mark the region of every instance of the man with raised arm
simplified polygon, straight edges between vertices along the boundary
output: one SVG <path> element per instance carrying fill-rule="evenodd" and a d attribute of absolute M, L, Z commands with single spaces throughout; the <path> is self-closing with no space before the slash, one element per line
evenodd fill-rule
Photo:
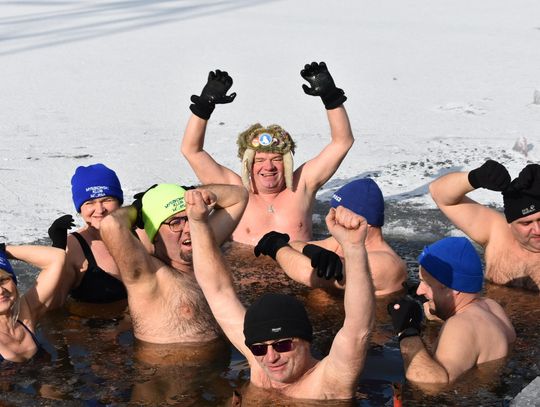
<path fill-rule="evenodd" d="M 316 192 L 335 172 L 354 142 L 349 120 L 343 104 L 347 99 L 342 89 L 337 88 L 324 62 L 318 63 L 314 62 L 305 66 L 300 75 L 312 86 L 303 85 L 304 92 L 309 95 L 320 96 L 326 109 L 331 132 L 331 142 L 315 157 L 301 165 L 293 173 L 293 158 L 295 144 L 289 133 L 276 124 L 266 127 L 256 123 L 240 134 L 237 141 L 239 158 L 242 166 L 240 174 L 218 163 L 203 149 L 207 123 L 216 104 L 232 102 L 237 94 L 226 95 L 233 82 L 228 73 L 217 70 L 209 74 L 208 81 L 200 96 L 192 95 L 190 108 L 193 113 L 186 128 L 182 142 L 181 151 L 202 183 L 224 183 L 245 186 L 249 192 L 249 202 L 242 218 L 232 237 L 237 242 L 253 245 L 268 231 L 273 230 L 289 234 L 293 240 L 308 241 L 312 236 L 312 213 Z"/>
<path fill-rule="evenodd" d="M 430 190 L 432 197 L 437 205 L 453 224 L 460 229 L 483 248 L 486 266 L 485 277 L 495 283 L 538 291 L 540 287 L 540 164 L 530 164 L 523 168 L 518 177 L 512 181 L 506 168 L 496 161 L 488 160 L 480 167 L 468 172 L 449 173 L 431 183 Z M 483 205 L 469 198 L 467 194 L 477 188 L 482 188 L 502 192 L 504 204 L 504 216 L 496 210 Z"/>
<path fill-rule="evenodd" d="M 376 182 L 369 178 L 363 178 L 349 182 L 334 193 L 330 202 L 331 207 L 342 206 L 365 218 L 368 224 L 368 228 L 365 246 L 368 256 L 369 264 L 375 290 L 375 295 L 380 296 L 389 294 L 401 290 L 407 277 L 406 264 L 384 239 L 382 229 L 384 222 L 384 201 L 382 193 Z M 345 285 L 346 275 L 343 274 L 343 250 L 335 238 L 331 236 L 323 240 L 308 242 L 294 241 L 290 243 L 288 234 L 271 231 L 264 235 L 255 248 L 255 255 L 265 254 L 276 260 L 287 275 L 294 280 L 310 287 L 330 289 L 334 288 L 343 289 Z"/>
<path fill-rule="evenodd" d="M 430 313 L 445 321 L 431 353 L 427 349 L 420 337 L 421 323 L 423 318 L 421 304 L 408 295 L 397 302 L 388 304 L 388 311 L 392 318 L 392 324 L 398 336 L 407 379 L 418 383 L 431 384 L 447 384 L 453 382 L 462 374 L 477 365 L 503 358 L 507 355 L 516 336 L 514 329 L 503 308 L 493 300 L 481 297 L 480 293 L 483 281 L 482 265 L 479 257 L 469 240 L 464 237 L 448 237 L 426 247 L 418 258 L 420 283 L 415 294 L 427 298 L 427 307 Z"/>
<path fill-rule="evenodd" d="M 102 239 L 115 261 L 128 294 L 128 303 L 135 337 L 144 342 L 161 344 L 182 343 L 196 343 L 212 341 L 218 337 L 219 330 L 193 274 L 190 222 L 186 214 L 185 189 L 173 184 L 160 184 L 149 189 L 130 206 L 117 209 L 102 220 L 100 230 Z M 210 185 L 202 192 L 205 197 L 210 193 L 216 205 L 208 223 L 220 245 L 230 234 L 238 222 L 246 205 L 247 194 L 244 188 L 230 185 Z M 143 226 L 149 239 L 154 245 L 154 254 L 150 255 L 132 231 L 135 224 Z"/>
<path fill-rule="evenodd" d="M 211 195 L 204 196 L 199 190 L 186 192 L 187 213 L 191 221 L 190 228 L 193 239 L 193 258 L 195 274 L 216 319 L 231 342 L 247 359 L 251 370 L 250 383 L 258 388 L 271 389 L 281 395 L 296 398 L 324 400 L 329 399 L 351 399 L 355 395 L 358 377 L 363 368 L 374 320 L 374 295 L 364 243 L 367 232 L 367 221 L 344 207 L 331 208 L 326 218 L 328 229 L 344 249 L 348 278 L 344 296 L 345 321 L 334 339 L 328 355 L 321 360 L 315 359 L 311 354 L 312 328 L 303 305 L 293 297 L 280 294 L 267 294 L 258 299 L 246 310 L 238 298 L 233 286 L 231 275 L 226 266 L 208 220 L 208 214 L 215 200 Z"/>

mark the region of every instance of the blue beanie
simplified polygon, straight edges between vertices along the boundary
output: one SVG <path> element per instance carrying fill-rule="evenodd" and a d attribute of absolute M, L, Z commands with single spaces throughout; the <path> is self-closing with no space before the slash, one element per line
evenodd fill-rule
<path fill-rule="evenodd" d="M 379 227 L 383 226 L 384 222 L 384 201 L 382 193 L 377 184 L 370 178 L 364 178 L 350 182 L 342 187 L 333 194 L 330 204 L 334 208 L 341 205 L 364 217 L 369 225 Z"/>
<path fill-rule="evenodd" d="M 418 258 L 419 263 L 427 272 L 444 285 L 458 291 L 469 293 L 476 293 L 481 291 L 483 282 L 483 272 L 480 258 L 473 246 L 467 238 L 463 237 L 448 237 L 426 246 Z"/>
<path fill-rule="evenodd" d="M 7 257 L 6 253 L 2 250 L 0 250 L 0 269 L 4 270 L 6 272 L 11 275 L 15 283 L 16 285 L 17 283 L 17 279 L 14 271 Z"/>
<path fill-rule="evenodd" d="M 110 196 L 118 199 L 120 204 L 123 205 L 123 192 L 121 188 L 120 182 L 115 172 L 99 162 L 98 164 L 91 165 L 89 166 L 79 166 L 76 170 L 71 180 L 73 202 L 78 213 L 82 205 L 86 201 L 106 196 Z"/>

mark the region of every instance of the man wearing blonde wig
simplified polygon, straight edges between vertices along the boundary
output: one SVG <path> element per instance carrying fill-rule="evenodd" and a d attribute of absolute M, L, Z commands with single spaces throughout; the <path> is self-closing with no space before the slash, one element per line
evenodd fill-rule
<path fill-rule="evenodd" d="M 191 343 L 207 343 L 218 338 L 219 330 L 194 276 L 189 221 L 186 215 L 185 190 L 176 184 L 159 184 L 149 189 L 135 200 L 133 204 L 116 210 L 104 218 L 100 226 L 101 237 L 117 265 L 128 295 L 128 305 L 133 324 L 134 336 L 140 341 L 156 344 Z M 212 185 L 198 189 L 215 208 L 210 220 L 217 242 L 222 243 L 236 226 L 246 205 L 247 194 L 243 187 L 229 185 Z M 153 255 L 149 254 L 133 232 L 135 225 L 143 227 L 154 248 Z"/>
<path fill-rule="evenodd" d="M 180 149 L 202 184 L 223 184 L 244 185 L 249 192 L 249 201 L 243 216 L 232 236 L 233 240 L 254 246 L 264 234 L 271 230 L 289 234 L 292 240 L 308 241 L 312 236 L 312 211 L 316 192 L 335 172 L 354 142 L 349 120 L 343 104 L 347 99 L 342 89 L 337 88 L 324 62 L 318 63 L 314 62 L 305 66 L 300 75 L 312 86 L 303 85 L 304 93 L 313 96 L 320 96 L 326 109 L 331 132 L 331 142 L 316 156 L 293 171 L 293 155 L 295 151 L 295 143 L 289 133 L 277 125 L 264 126 L 258 123 L 253 125 L 239 135 L 237 142 L 241 168 L 240 174 L 216 162 L 210 154 L 203 149 L 207 123 L 216 105 L 233 102 L 236 93 L 227 94 L 233 82 L 227 72 L 218 70 L 209 73 L 208 80 L 200 96 L 192 95 L 190 108 L 193 113 L 186 128 Z M 311 138 L 308 142 L 322 144 L 322 140 Z"/>

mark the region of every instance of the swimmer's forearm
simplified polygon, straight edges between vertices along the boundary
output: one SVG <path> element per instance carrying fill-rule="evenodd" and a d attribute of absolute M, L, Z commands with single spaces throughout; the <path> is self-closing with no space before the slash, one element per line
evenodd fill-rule
<path fill-rule="evenodd" d="M 197 153 L 203 151 L 207 121 L 198 117 L 198 116 L 192 114 L 189 120 L 185 130 L 181 145 L 181 152 L 186 159 L 191 163 L 191 161 Z"/>
<path fill-rule="evenodd" d="M 216 203 L 216 207 L 221 208 L 228 208 L 236 204 L 242 203 L 244 207 L 247 203 L 247 193 L 244 187 L 242 186 L 226 184 L 211 184 L 198 187 L 201 189 L 206 189 L 210 191 L 216 195 L 217 199 Z"/>
<path fill-rule="evenodd" d="M 401 340 L 400 347 L 405 367 L 406 377 L 408 380 L 420 383 L 445 384 L 449 383 L 449 375 L 445 368 L 430 355 L 426 349 L 424 344 L 419 336 L 410 336 Z"/>
<path fill-rule="evenodd" d="M 232 278 L 226 267 L 219 249 L 215 241 L 212 230 L 208 223 L 196 222 L 190 222 L 190 232 L 192 236 L 193 264 L 196 278 L 204 292 L 210 305 L 212 306 L 212 302 L 217 299 L 216 295 L 233 287 Z"/>
<path fill-rule="evenodd" d="M 149 255 L 140 241 L 133 235 L 132 228 L 136 221 L 137 215 L 137 210 L 132 206 L 127 206 L 116 210 L 102 220 L 100 227 L 100 234 L 103 241 L 117 265 L 119 269 L 124 284 L 130 283 L 138 280 L 144 275 L 150 275 L 152 267 Z"/>
<path fill-rule="evenodd" d="M 345 272 L 347 279 L 345 288 L 344 303 L 345 315 L 344 328 L 349 328 L 353 331 L 372 331 L 375 319 L 375 291 L 369 267 L 367 252 L 364 245 L 352 245 L 349 247 L 343 245 L 344 255 Z"/>
<path fill-rule="evenodd" d="M 193 264 L 196 279 L 202 290 L 213 314 L 225 334 L 237 349 L 246 355 L 246 351 L 243 341 L 243 333 L 242 329 L 245 310 L 238 298 L 235 291 L 231 274 L 226 265 L 220 250 L 213 236 L 212 227 L 205 221 L 190 221 L 190 230 L 192 238 Z"/>
<path fill-rule="evenodd" d="M 277 251 L 276 256 L 276 260 L 281 268 L 289 278 L 297 282 L 305 285 L 309 287 L 314 287 L 312 277 L 315 272 L 311 265 L 311 260 L 300 251 L 299 251 L 294 247 L 284 246 Z M 302 247 L 306 244 L 300 244 L 296 247 Z M 314 279 L 317 278 L 316 274 Z"/>
<path fill-rule="evenodd" d="M 343 144 L 344 148 L 348 149 L 352 146 L 354 142 L 354 138 L 347 113 L 343 105 L 335 109 L 327 110 L 327 115 L 330 127 L 331 133 L 332 142 L 334 143 Z"/>

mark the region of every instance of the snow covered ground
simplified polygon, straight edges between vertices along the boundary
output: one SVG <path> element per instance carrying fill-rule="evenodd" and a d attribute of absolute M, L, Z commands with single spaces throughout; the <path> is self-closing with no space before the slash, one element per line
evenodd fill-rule
<path fill-rule="evenodd" d="M 338 86 L 344 89 L 356 143 L 332 180 L 321 190 L 320 199 L 347 180 L 362 175 L 375 175 L 387 198 L 435 207 L 426 191 L 429 182 L 446 171 L 476 168 L 488 157 L 505 162 L 514 178 L 528 161 L 540 162 L 540 52 L 540 2 L 536 0 L 415 0 L 333 0 L 174 0 L 30 1 L 21 0 L 0 2 L 0 185 L 2 192 L 0 211 L 0 240 L 12 243 L 29 242 L 45 237 L 50 222 L 62 213 L 74 213 L 70 192 L 70 178 L 77 166 L 102 162 L 117 171 L 129 204 L 132 194 L 157 182 L 197 183 L 195 176 L 178 151 L 183 131 L 189 115 L 189 96 L 202 90 L 209 70 L 226 69 L 234 79 L 233 90 L 239 95 L 232 104 L 217 107 L 209 125 L 205 148 L 230 168 L 240 168 L 236 153 L 236 135 L 254 122 L 282 124 L 297 140 L 297 164 L 317 154 L 330 137 L 322 101 L 302 93 L 300 71 L 305 63 L 325 60 Z M 502 203 L 498 194 L 479 190 L 472 196 L 486 202 Z"/>

